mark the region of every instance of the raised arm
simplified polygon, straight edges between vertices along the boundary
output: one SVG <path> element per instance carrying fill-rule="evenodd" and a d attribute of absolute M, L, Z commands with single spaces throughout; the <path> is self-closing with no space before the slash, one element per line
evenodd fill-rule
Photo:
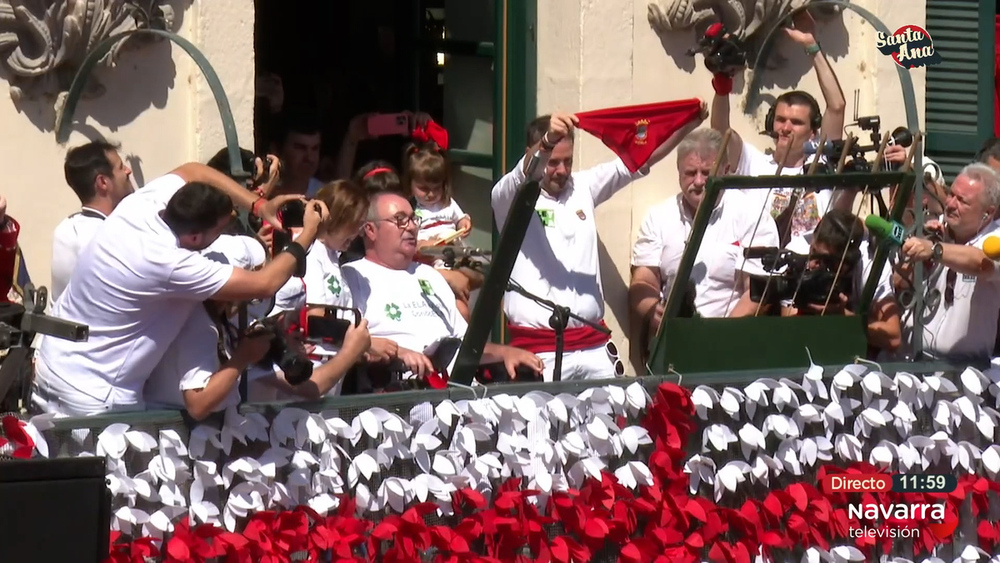
<path fill-rule="evenodd" d="M 730 129 L 730 115 L 731 111 L 729 98 L 732 88 L 732 76 L 722 73 L 718 73 L 713 76 L 712 84 L 715 91 L 710 112 L 710 124 L 711 128 L 723 134 Z M 734 130 L 731 135 L 728 147 L 727 162 L 729 170 L 734 172 L 737 170 L 743 149 L 743 138 Z"/>
<path fill-rule="evenodd" d="M 280 229 L 277 211 L 287 202 L 296 199 L 304 199 L 300 196 L 294 195 L 277 196 L 273 199 L 268 200 L 247 189 L 228 176 L 206 165 L 194 162 L 181 165 L 170 173 L 180 177 L 187 183 L 195 182 L 210 185 L 222 191 L 231 198 L 235 206 L 249 210 L 276 228 Z M 270 174 L 271 178 L 276 178 L 279 170 L 279 164 L 277 159 L 273 159 Z"/>
<path fill-rule="evenodd" d="M 845 119 L 846 101 L 841 87 L 832 67 L 815 38 L 815 21 L 808 12 L 800 12 L 794 19 L 794 28 L 788 28 L 784 30 L 791 40 L 803 47 L 811 58 L 825 103 L 821 129 L 821 134 L 825 136 L 827 140 L 838 140 L 842 138 Z"/>
<path fill-rule="evenodd" d="M 304 270 L 306 251 L 314 242 L 319 226 L 328 219 L 329 213 L 325 205 L 319 201 L 313 201 L 307 204 L 304 215 L 302 231 L 293 243 L 288 246 L 286 250 L 277 254 L 272 261 L 259 271 L 251 271 L 235 268 L 229 280 L 212 298 L 224 301 L 245 301 L 273 296 L 297 271 Z"/>

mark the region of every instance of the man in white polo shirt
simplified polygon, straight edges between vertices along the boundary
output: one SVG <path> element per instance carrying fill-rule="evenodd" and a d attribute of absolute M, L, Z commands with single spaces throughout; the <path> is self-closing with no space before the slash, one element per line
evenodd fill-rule
<path fill-rule="evenodd" d="M 425 376 L 435 371 L 428 354 L 432 354 L 434 346 L 448 338 L 464 339 L 467 323 L 458 311 L 455 295 L 442 275 L 432 267 L 415 261 L 419 220 L 407 199 L 391 192 L 372 195 L 369 214 L 362 231 L 366 252 L 365 258 L 344 265 L 341 271 L 354 299 L 354 304 L 369 322 L 368 328 L 372 337 L 389 339 L 397 343 L 396 357 L 416 376 Z M 522 365 L 539 374 L 543 365 L 541 359 L 527 351 L 487 342 L 483 355 L 483 363 L 504 362 L 511 380 L 516 377 L 516 368 Z"/>
<path fill-rule="evenodd" d="M 695 215 L 705 196 L 705 187 L 713 164 L 722 144 L 722 134 L 712 129 L 703 128 L 692 132 L 677 146 L 677 162 L 681 193 L 650 209 L 641 225 L 632 256 L 632 276 L 629 292 L 633 347 L 639 347 L 631 355 L 638 370 L 644 363 L 644 354 L 650 335 L 655 333 L 662 317 L 664 304 L 676 279 L 676 275 L 692 229 Z M 746 275 L 741 273 L 744 265 L 743 249 L 753 246 L 778 246 L 778 233 L 773 220 L 766 214 L 758 227 L 758 212 L 754 210 L 748 198 L 738 190 L 724 190 L 714 205 L 690 278 L 693 283 L 695 312 L 702 317 L 727 317 L 737 303 L 746 285 Z"/>
<path fill-rule="evenodd" d="M 929 274 L 934 265 L 941 263 L 945 268 L 930 291 L 923 329 L 923 349 L 929 357 L 959 362 L 989 362 L 997 334 L 997 319 L 1000 312 L 1000 263 L 989 258 L 983 251 L 983 242 L 990 237 L 1000 236 L 1000 223 L 994 219 L 1000 203 L 1000 175 L 986 164 L 968 164 L 956 177 L 945 203 L 944 224 L 930 220 L 926 228 L 940 231 L 950 243 L 935 242 L 926 238 L 911 237 L 904 242 L 902 252 L 909 262 L 928 261 L 924 271 Z M 904 311 L 903 341 L 911 348 L 913 335 L 913 310 Z"/>
<path fill-rule="evenodd" d="M 594 323 L 604 323 L 604 305 L 597 246 L 597 227 L 594 218 L 595 208 L 636 179 L 646 175 L 649 167 L 663 159 L 684 137 L 708 116 L 703 106 L 701 115 L 672 134 L 654 151 L 644 167 L 633 175 L 620 158 L 580 172 L 573 172 L 574 130 L 578 119 L 573 115 L 559 113 L 538 118 L 529 125 L 525 157 L 492 188 L 492 205 L 497 226 L 504 226 L 518 189 L 525 181 L 529 163 L 537 155 L 544 161 L 539 164 L 542 190 L 536 204 L 536 216 L 531 219 L 510 277 L 528 292 L 568 308 L 573 313 Z M 545 361 L 544 379 L 552 381 L 555 359 L 555 335 L 549 324 L 551 311 L 522 295 L 508 291 L 503 301 L 512 346 L 535 352 Z M 607 349 L 608 335 L 570 318 L 565 335 L 561 380 L 612 378 L 617 373 Z"/>
<path fill-rule="evenodd" d="M 84 343 L 45 337 L 37 353 L 34 401 L 43 410 L 71 415 L 84 415 L 109 411 L 143 409 L 142 390 L 144 383 L 194 309 L 206 300 L 240 301 L 271 297 L 297 269 L 304 270 L 306 246 L 311 244 L 327 212 L 321 203 L 308 204 L 302 234 L 261 271 L 249 272 L 213 261 L 197 252 L 211 245 L 232 222 L 233 201 L 277 225 L 277 209 L 295 196 L 265 201 L 216 170 L 198 163 L 189 163 L 154 181 L 122 202 L 112 213 L 84 251 L 62 297 L 53 305 L 52 315 L 90 326 L 90 339 Z"/>
<path fill-rule="evenodd" d="M 86 246 L 107 217 L 124 198 L 132 193 L 131 170 L 124 162 L 119 153 L 120 146 L 103 140 L 97 140 L 70 149 L 65 157 L 64 172 L 66 181 L 80 200 L 83 208 L 59 223 L 53 234 L 52 260 L 51 271 L 52 280 L 50 290 L 53 303 L 62 294 L 77 263 L 81 250 Z"/>

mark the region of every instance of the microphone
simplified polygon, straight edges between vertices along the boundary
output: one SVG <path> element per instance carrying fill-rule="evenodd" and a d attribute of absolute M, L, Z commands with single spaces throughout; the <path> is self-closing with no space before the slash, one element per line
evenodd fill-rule
<path fill-rule="evenodd" d="M 868 215 L 865 220 L 865 225 L 873 235 L 879 238 L 888 240 L 896 245 L 902 245 L 906 238 L 905 229 L 902 225 L 894 221 L 889 221 L 877 215 Z M 998 248 L 998 256 L 1000 256 L 1000 248 Z M 998 239 L 998 245 L 1000 245 L 1000 239 Z"/>
<path fill-rule="evenodd" d="M 992 260 L 1000 260 L 1000 237 L 993 235 L 986 238 L 983 242 L 983 250 L 987 257 L 988 257 Z"/>

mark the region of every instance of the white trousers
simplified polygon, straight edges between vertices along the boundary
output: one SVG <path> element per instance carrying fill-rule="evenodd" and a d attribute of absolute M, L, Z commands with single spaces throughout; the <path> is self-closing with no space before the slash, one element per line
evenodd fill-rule
<path fill-rule="evenodd" d="M 569 352 L 564 352 L 561 367 L 561 381 L 574 380 L 607 379 L 616 377 L 615 360 L 609 353 L 605 344 L 592 348 Z M 536 355 L 544 361 L 545 365 L 543 376 L 546 382 L 553 381 L 553 373 L 555 365 L 555 352 L 543 352 Z"/>

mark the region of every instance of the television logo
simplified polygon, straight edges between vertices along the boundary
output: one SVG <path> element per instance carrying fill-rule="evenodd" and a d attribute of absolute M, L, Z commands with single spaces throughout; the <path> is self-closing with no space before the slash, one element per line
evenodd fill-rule
<path fill-rule="evenodd" d="M 876 46 L 882 54 L 889 56 L 900 66 L 907 69 L 923 66 L 936 65 L 941 62 L 941 57 L 935 50 L 932 39 L 929 33 L 921 27 L 913 25 L 906 25 L 896 30 L 891 36 L 879 31 L 876 37 Z"/>

